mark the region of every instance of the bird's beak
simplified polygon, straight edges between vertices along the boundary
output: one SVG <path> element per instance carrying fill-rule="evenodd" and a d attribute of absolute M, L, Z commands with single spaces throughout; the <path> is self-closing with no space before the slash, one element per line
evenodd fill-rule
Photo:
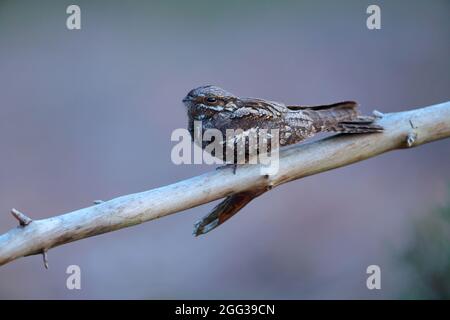
<path fill-rule="evenodd" d="M 192 101 L 190 100 L 192 99 L 188 96 L 184 97 L 186 98 L 183 98 L 182 102 L 185 103 Z"/>

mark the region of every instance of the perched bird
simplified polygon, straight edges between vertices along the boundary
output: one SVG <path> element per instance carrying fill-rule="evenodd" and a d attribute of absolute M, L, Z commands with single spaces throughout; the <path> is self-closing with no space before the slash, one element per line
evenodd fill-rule
<path fill-rule="evenodd" d="M 279 142 L 280 146 L 290 145 L 301 141 L 319 132 L 364 133 L 380 132 L 383 128 L 373 123 L 374 117 L 363 116 L 359 115 L 356 102 L 346 101 L 327 105 L 311 106 L 287 105 L 277 102 L 253 98 L 241 98 L 216 86 L 207 85 L 191 90 L 183 100 L 187 109 L 189 121 L 188 126 L 192 137 L 194 138 L 194 121 L 201 121 L 203 131 L 210 129 L 219 129 L 226 138 L 226 129 L 243 130 L 243 136 L 247 136 L 251 132 L 255 132 L 257 136 L 259 130 L 279 129 Z M 201 147 L 204 148 L 211 142 L 203 141 Z M 225 159 L 226 152 L 224 151 L 221 156 L 224 161 L 230 159 Z M 248 138 L 245 150 L 248 156 Z M 270 146 L 270 135 L 268 139 L 268 146 Z M 236 162 L 236 157 L 230 162 Z"/>
<path fill-rule="evenodd" d="M 374 123 L 375 118 L 371 116 L 361 116 L 358 111 L 357 103 L 353 101 L 347 101 L 324 105 L 313 106 L 287 105 L 277 102 L 254 98 L 242 98 L 216 86 L 209 85 L 196 88 L 190 91 L 183 100 L 186 107 L 189 120 L 188 126 L 192 137 L 194 140 L 194 121 L 201 121 L 202 131 L 209 129 L 218 129 L 225 138 L 227 129 L 242 130 L 240 138 L 245 137 L 252 133 L 258 135 L 261 130 L 278 129 L 279 146 L 285 146 L 297 143 L 320 132 L 333 132 L 353 134 L 382 132 L 383 128 Z M 251 191 L 230 196 L 197 224 L 194 233 L 198 235 L 206 232 L 221 224 L 254 198 L 259 195 L 262 191 Z M 212 155 L 220 158 L 225 161 L 230 162 L 226 157 L 226 148 L 234 147 L 234 156 L 230 163 L 236 164 L 237 157 L 236 146 L 237 138 L 226 139 L 222 154 L 213 153 Z M 248 161 L 249 139 L 245 139 L 245 160 Z M 210 142 L 206 141 L 197 141 L 204 150 Z M 257 145 L 257 154 L 270 151 L 270 148 L 266 150 L 259 150 Z M 267 146 L 269 147 L 271 138 L 269 135 Z"/>

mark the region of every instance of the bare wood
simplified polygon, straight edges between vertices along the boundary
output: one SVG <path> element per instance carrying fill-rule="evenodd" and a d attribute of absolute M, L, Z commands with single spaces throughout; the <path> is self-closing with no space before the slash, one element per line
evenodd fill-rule
<path fill-rule="evenodd" d="M 259 165 L 247 165 L 239 168 L 234 175 L 231 169 L 214 171 L 166 186 L 143 192 L 124 196 L 104 202 L 98 202 L 93 206 L 50 218 L 39 220 L 17 227 L 0 236 L 0 266 L 23 256 L 43 253 L 47 265 L 47 252 L 50 248 L 81 239 L 127 227 L 158 218 L 197 206 L 241 192 L 263 188 L 267 190 L 287 182 L 357 162 L 392 150 L 413 147 L 432 141 L 450 137 L 450 101 L 440 104 L 404 112 L 385 114 L 377 122 L 385 128 L 384 133 L 377 134 L 336 136 L 311 143 L 294 146 L 280 152 L 280 167 L 276 176 L 261 175 Z"/>
<path fill-rule="evenodd" d="M 21 212 L 14 208 L 12 210 L 11 208 L 11 213 L 19 222 L 20 226 L 26 226 L 32 222 L 32 219 L 27 216 Z"/>
<path fill-rule="evenodd" d="M 48 250 L 47 249 L 43 249 L 42 253 L 43 257 L 43 260 L 44 266 L 47 270 L 49 268 L 48 257 L 48 252 L 47 254 Z"/>

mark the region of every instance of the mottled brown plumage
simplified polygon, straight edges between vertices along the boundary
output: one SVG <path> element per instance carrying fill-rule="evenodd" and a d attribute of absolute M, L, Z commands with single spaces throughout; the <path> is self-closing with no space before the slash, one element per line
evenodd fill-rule
<path fill-rule="evenodd" d="M 209 129 L 218 129 L 225 138 L 227 129 L 242 130 L 239 138 L 245 139 L 245 160 L 248 161 L 249 141 L 248 137 L 250 133 L 258 135 L 262 129 L 279 129 L 279 145 L 284 146 L 297 143 L 319 132 L 360 133 L 368 133 L 381 132 L 384 128 L 373 123 L 375 119 L 369 116 L 361 116 L 358 112 L 356 102 L 346 101 L 328 105 L 312 106 L 292 106 L 277 102 L 253 98 L 240 98 L 216 86 L 203 86 L 190 91 L 183 101 L 187 108 L 189 120 L 189 130 L 194 140 L 194 121 L 201 121 L 203 132 Z M 203 234 L 217 227 L 230 218 L 253 199 L 266 191 L 264 188 L 260 190 L 251 190 L 231 195 L 214 208 L 212 212 L 196 223 L 194 230 L 195 235 Z M 214 156 L 218 157 L 230 163 L 229 158 L 225 159 L 227 144 L 224 144 L 224 149 L 221 156 L 211 152 Z M 230 139 L 231 146 L 236 152 L 236 139 Z M 200 146 L 204 148 L 212 142 L 203 141 Z M 238 154 L 234 151 L 234 158 L 231 162 L 236 164 Z M 257 150 L 257 153 L 270 151 L 270 147 L 265 150 Z M 268 137 L 268 146 L 272 143 Z"/>
<path fill-rule="evenodd" d="M 201 121 L 203 132 L 208 129 L 219 129 L 225 138 L 227 129 L 243 129 L 243 138 L 248 137 L 249 132 L 258 135 L 261 129 L 279 129 L 279 142 L 280 146 L 290 145 L 301 141 L 319 132 L 364 133 L 381 132 L 382 128 L 377 125 L 373 124 L 374 118 L 359 115 L 356 102 L 346 101 L 328 105 L 312 106 L 291 106 L 277 102 L 253 98 L 240 98 L 216 86 L 203 86 L 190 91 L 183 101 L 188 110 L 189 127 L 192 137 L 194 137 L 194 121 Z M 201 146 L 205 148 L 210 142 L 204 141 Z M 249 151 L 247 138 L 245 148 L 245 152 Z M 224 159 L 226 154 L 225 149 L 222 154 Z M 271 141 L 269 136 L 268 142 L 269 146 Z"/>

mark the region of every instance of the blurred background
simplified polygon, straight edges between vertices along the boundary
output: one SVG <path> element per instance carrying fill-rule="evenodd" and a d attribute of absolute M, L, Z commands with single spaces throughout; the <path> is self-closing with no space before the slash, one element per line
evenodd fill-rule
<path fill-rule="evenodd" d="M 208 166 L 189 165 L 175 166 L 170 158 L 172 130 L 188 126 L 181 100 L 190 88 L 213 83 L 241 96 L 259 97 L 294 104 L 323 104 L 349 99 L 357 100 L 366 114 L 375 109 L 385 112 L 402 111 L 449 100 L 450 76 L 450 1 L 375 1 L 381 8 L 381 30 L 366 29 L 366 9 L 373 1 L 118 1 L 0 1 L 0 234 L 17 225 L 9 213 L 13 206 L 37 220 L 92 205 L 92 200 L 110 198 L 166 185 L 213 169 Z M 148 223 L 61 246 L 49 251 L 50 270 L 44 270 L 40 255 L 20 259 L 0 268 L 0 299 L 160 298 L 354 299 L 450 297 L 449 230 L 450 139 L 403 151 L 391 152 L 363 162 L 286 184 L 258 198 L 223 226 L 198 239 L 191 235 L 193 223 L 212 208 L 215 202 Z M 71 31 L 66 28 L 66 9 L 71 3 L 81 6 L 82 30 Z M 66 267 L 72 264 L 80 265 L 82 275 L 81 290 L 66 290 Z M 373 264 L 381 266 L 381 290 L 366 289 L 366 267 Z"/>

